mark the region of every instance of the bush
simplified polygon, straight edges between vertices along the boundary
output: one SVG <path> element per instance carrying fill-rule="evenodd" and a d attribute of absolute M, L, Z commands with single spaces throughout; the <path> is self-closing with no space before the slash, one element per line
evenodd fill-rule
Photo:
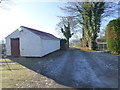
<path fill-rule="evenodd" d="M 60 49 L 66 49 L 66 39 L 61 39 L 60 42 Z"/>
<path fill-rule="evenodd" d="M 118 19 L 110 21 L 108 25 L 107 24 L 106 32 L 107 46 L 108 50 L 110 50 L 112 52 L 120 53 L 120 18 L 118 18 Z"/>

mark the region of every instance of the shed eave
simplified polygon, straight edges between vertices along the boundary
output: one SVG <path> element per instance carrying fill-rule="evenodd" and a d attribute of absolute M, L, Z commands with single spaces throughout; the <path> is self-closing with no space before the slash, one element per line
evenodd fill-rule
<path fill-rule="evenodd" d="M 11 35 L 16 31 L 19 29 L 17 29 L 10 34 L 5 37 L 5 39 Z"/>

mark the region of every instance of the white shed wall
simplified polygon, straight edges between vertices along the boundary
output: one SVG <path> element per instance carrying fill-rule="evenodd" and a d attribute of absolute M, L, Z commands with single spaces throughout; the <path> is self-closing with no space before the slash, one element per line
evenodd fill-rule
<path fill-rule="evenodd" d="M 57 50 L 60 49 L 60 40 L 48 39 L 43 39 L 41 38 L 37 35 L 30 31 L 25 29 L 26 28 L 22 28 L 23 31 L 21 31 L 17 30 L 8 36 L 6 38 L 6 48 L 7 52 L 6 53 L 7 55 L 11 55 L 11 38 L 19 38 L 20 44 L 20 56 L 35 57 L 41 57 L 47 54 Z"/>
<path fill-rule="evenodd" d="M 21 50 L 20 48 L 21 52 L 20 50 L 21 56 L 37 57 L 40 57 L 41 55 L 41 38 L 35 34 L 27 30 L 22 31 L 24 32 L 20 32 L 22 33 L 21 36 L 20 42 L 20 46 Z"/>
<path fill-rule="evenodd" d="M 42 40 L 42 53 L 41 51 L 42 55 L 43 56 L 47 54 L 57 50 L 60 49 L 60 40 L 53 40 L 49 39 L 51 40 L 43 39 Z"/>
<path fill-rule="evenodd" d="M 19 38 L 20 36 L 20 32 L 17 30 L 13 32 L 13 33 L 6 37 L 6 55 L 11 55 L 11 40 L 9 39 L 14 38 Z"/>
<path fill-rule="evenodd" d="M 13 38 L 19 38 L 20 42 L 20 55 L 23 56 L 28 56 L 32 57 L 32 56 L 36 57 L 40 57 L 41 55 L 41 38 L 35 34 L 27 30 L 23 30 L 21 33 L 19 30 L 16 30 L 15 32 L 9 35 L 6 39 L 6 46 L 7 52 L 6 53 L 7 55 L 11 55 L 11 43 L 10 39 Z"/>

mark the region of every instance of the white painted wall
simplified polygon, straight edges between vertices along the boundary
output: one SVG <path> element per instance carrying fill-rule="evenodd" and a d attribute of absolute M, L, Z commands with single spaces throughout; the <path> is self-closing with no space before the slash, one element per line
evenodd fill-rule
<path fill-rule="evenodd" d="M 11 55 L 11 43 L 10 38 L 19 38 L 20 36 L 20 32 L 17 30 L 13 32 L 13 33 L 6 37 L 6 55 Z"/>
<path fill-rule="evenodd" d="M 53 40 L 49 39 L 51 40 L 42 39 L 37 35 L 28 30 L 27 31 L 24 27 L 23 30 L 24 31 L 19 32 L 21 31 L 17 30 L 8 36 L 6 38 L 6 50 L 7 50 L 6 54 L 10 56 L 11 54 L 11 43 L 10 39 L 13 38 L 19 38 L 20 42 L 20 54 L 21 56 L 36 57 L 41 57 L 49 53 L 57 50 L 60 49 L 60 40 Z"/>
<path fill-rule="evenodd" d="M 60 40 L 50 40 L 52 39 L 48 40 L 46 39 L 42 39 L 42 48 L 43 46 L 42 51 L 42 56 L 43 56 L 47 54 L 57 50 L 60 49 Z"/>
<path fill-rule="evenodd" d="M 30 57 L 34 56 L 37 57 L 41 55 L 41 41 L 40 37 L 33 33 L 27 30 L 23 30 L 21 33 L 19 30 L 16 30 L 15 32 L 9 35 L 6 39 L 6 46 L 7 52 L 6 53 L 7 55 L 11 55 L 11 42 L 10 38 L 19 38 L 20 42 L 20 55 L 23 56 L 32 56 Z"/>
<path fill-rule="evenodd" d="M 23 30 L 25 31 L 21 32 L 21 36 L 19 37 L 21 37 L 20 42 L 20 47 L 21 49 L 20 50 L 21 56 L 27 56 L 34 57 L 32 56 L 36 57 L 40 57 L 41 53 L 41 47 L 42 49 L 41 44 L 41 38 L 35 34 L 27 30 Z"/>

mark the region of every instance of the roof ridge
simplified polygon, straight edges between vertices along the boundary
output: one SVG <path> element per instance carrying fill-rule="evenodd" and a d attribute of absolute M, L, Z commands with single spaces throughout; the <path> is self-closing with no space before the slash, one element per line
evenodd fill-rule
<path fill-rule="evenodd" d="M 25 28 L 30 31 L 38 35 L 42 38 L 57 39 L 60 39 L 51 34 L 46 32 L 35 29 L 24 26 L 20 26 L 24 28 Z"/>
<path fill-rule="evenodd" d="M 48 32 L 41 31 L 37 29 L 31 28 L 24 26 L 20 26 L 22 27 L 30 29 L 37 31 L 44 32 L 42 33 L 46 33 Z"/>

